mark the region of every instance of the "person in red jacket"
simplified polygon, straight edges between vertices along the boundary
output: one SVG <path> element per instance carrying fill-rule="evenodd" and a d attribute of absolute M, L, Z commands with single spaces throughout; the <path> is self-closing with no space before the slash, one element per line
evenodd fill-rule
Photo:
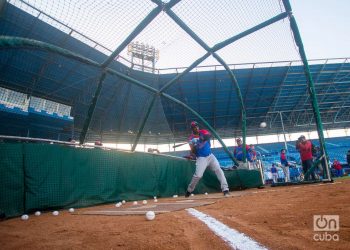
<path fill-rule="evenodd" d="M 303 169 L 304 175 L 305 175 L 308 170 L 313 166 L 312 144 L 308 139 L 307 141 L 304 135 L 303 135 L 299 137 L 297 142 L 296 145 L 296 149 L 299 151 Z M 312 180 L 316 180 L 315 171 L 311 171 L 310 175 L 309 176 L 305 176 L 305 180 L 309 180 L 311 175 Z"/>
<path fill-rule="evenodd" d="M 342 166 L 338 160 L 336 159 L 334 159 L 333 163 L 333 167 L 336 171 L 336 177 L 342 177 L 343 173 L 342 170 Z"/>

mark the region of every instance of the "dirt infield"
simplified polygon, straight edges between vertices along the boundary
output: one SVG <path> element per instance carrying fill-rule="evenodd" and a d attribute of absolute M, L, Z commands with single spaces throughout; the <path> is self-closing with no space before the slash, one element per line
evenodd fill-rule
<path fill-rule="evenodd" d="M 240 193 L 233 192 L 233 197 L 210 200 L 209 196 L 202 196 L 204 202 L 213 201 L 214 203 L 206 206 L 196 207 L 196 209 L 213 217 L 230 227 L 244 233 L 270 249 L 349 249 L 350 243 L 350 198 L 348 193 L 350 189 L 350 178 L 330 184 L 281 187 L 247 190 Z M 146 221 L 143 215 L 110 216 L 92 215 L 73 215 L 65 211 L 61 211 L 59 216 L 54 216 L 49 213 L 45 213 L 38 217 L 31 215 L 28 221 L 21 221 L 20 217 L 0 222 L 0 239 L 1 249 L 164 249 L 229 249 L 228 245 L 219 237 L 213 234 L 204 224 L 188 214 L 186 210 L 157 214 L 155 221 Z M 336 232 L 339 236 L 339 241 L 315 241 L 313 228 L 313 215 L 340 215 L 340 230 Z M 79 210 L 79 212 L 110 209 L 114 207 L 114 204 L 89 208 Z M 170 203 L 183 200 L 183 196 L 178 198 L 160 199 L 157 202 Z M 196 203 L 201 196 L 196 196 Z"/>

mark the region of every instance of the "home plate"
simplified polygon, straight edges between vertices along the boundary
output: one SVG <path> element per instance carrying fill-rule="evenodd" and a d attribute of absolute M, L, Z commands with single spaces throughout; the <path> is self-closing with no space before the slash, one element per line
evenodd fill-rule
<path fill-rule="evenodd" d="M 135 207 L 136 206 L 130 207 L 123 207 L 116 208 L 114 207 L 109 209 L 109 208 L 101 210 L 97 210 L 81 211 L 73 214 L 78 215 L 102 215 L 111 216 L 134 215 L 144 215 L 146 212 L 151 210 L 158 214 L 181 210 L 201 206 L 213 204 L 216 202 L 200 201 L 193 201 L 191 202 L 185 202 L 163 203 L 159 203 L 152 205 L 141 206 Z"/>

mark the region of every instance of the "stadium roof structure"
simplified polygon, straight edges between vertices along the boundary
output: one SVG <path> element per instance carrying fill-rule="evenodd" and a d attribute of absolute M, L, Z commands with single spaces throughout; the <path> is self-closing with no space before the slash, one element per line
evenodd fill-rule
<path fill-rule="evenodd" d="M 0 87 L 5 88 L 71 106 L 75 125 L 67 130 L 77 137 L 87 128 L 87 141 L 101 139 L 105 142 L 134 144 L 138 142 L 151 144 L 184 141 L 188 135 L 190 121 L 195 120 L 206 126 L 195 113 L 199 114 L 223 139 L 242 136 L 242 112 L 240 100 L 237 96 L 237 87 L 232 82 L 232 72 L 238 84 L 246 113 L 247 135 L 282 133 L 282 119 L 284 128 L 288 132 L 315 130 L 315 117 L 309 95 L 307 78 L 288 21 L 289 15 L 280 1 L 213 1 L 185 1 L 116 1 L 76 1 L 10 0 L 0 2 Z M 309 60 L 309 62 L 323 125 L 327 128 L 347 127 L 350 121 L 350 58 Z M 159 49 L 161 57 L 155 73 L 144 72 L 132 69 L 127 56 L 127 45 L 132 41 L 143 41 Z M 263 120 L 268 123 L 267 129 L 258 127 Z"/>

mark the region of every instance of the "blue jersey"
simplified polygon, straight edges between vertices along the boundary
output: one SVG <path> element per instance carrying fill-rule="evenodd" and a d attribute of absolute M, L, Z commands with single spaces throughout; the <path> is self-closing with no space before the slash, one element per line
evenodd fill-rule
<path fill-rule="evenodd" d="M 189 142 L 194 146 L 195 150 L 195 153 L 197 157 L 206 157 L 210 155 L 211 153 L 210 134 L 207 130 L 200 130 L 197 138 L 192 137 L 192 140 Z"/>
<path fill-rule="evenodd" d="M 206 157 L 210 155 L 211 153 L 211 145 L 209 140 L 207 141 L 205 141 L 199 140 L 195 147 L 196 147 L 196 156 L 199 157 Z"/>
<path fill-rule="evenodd" d="M 239 146 L 236 146 L 234 150 L 234 154 L 235 158 L 239 161 L 242 161 L 243 159 L 243 149 L 242 147 L 243 145 Z M 248 161 L 251 161 L 251 151 L 249 146 L 247 144 L 246 147 L 246 157 Z"/>

